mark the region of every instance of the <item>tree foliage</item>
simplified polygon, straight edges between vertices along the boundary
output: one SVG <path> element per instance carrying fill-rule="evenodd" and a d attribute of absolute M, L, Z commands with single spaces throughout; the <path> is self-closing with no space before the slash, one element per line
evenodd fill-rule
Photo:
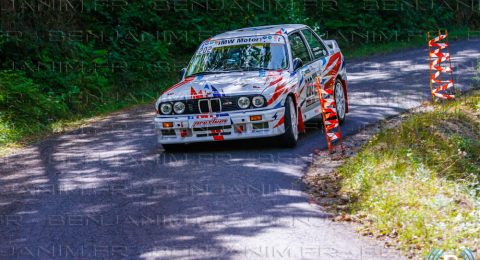
<path fill-rule="evenodd" d="M 441 28 L 464 27 L 478 28 L 480 21 L 478 6 L 465 7 L 452 0 L 438 1 L 423 0 L 373 1 L 339 0 L 331 1 L 303 0 L 188 0 L 184 1 L 168 0 L 140 0 L 134 1 L 116 0 L 104 1 L 86 0 L 80 1 L 0 0 L 0 61 L 2 97 L 9 96 L 18 97 L 18 91 L 26 91 L 18 101 L 12 101 L 12 97 L 0 100 L 4 120 L 22 120 L 32 113 L 43 122 L 45 117 L 60 118 L 75 114 L 82 114 L 142 93 L 153 96 L 164 88 L 177 77 L 178 71 L 185 59 L 193 53 L 201 41 L 221 32 L 243 27 L 271 24 L 290 23 L 306 23 L 327 37 L 336 39 L 344 46 L 349 47 L 374 41 L 408 40 L 412 34 L 423 36 L 423 31 Z M 36 111 L 24 110 L 25 102 L 37 107 Z"/>

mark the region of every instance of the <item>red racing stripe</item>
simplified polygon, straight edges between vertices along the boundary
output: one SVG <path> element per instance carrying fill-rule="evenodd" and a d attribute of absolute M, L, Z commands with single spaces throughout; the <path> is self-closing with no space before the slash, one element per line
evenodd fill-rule
<path fill-rule="evenodd" d="M 274 127 L 275 128 L 283 124 L 284 124 L 284 116 L 282 116 L 282 117 L 279 121 Z"/>
<path fill-rule="evenodd" d="M 336 60 L 341 58 L 341 56 L 340 52 L 338 52 L 333 55 L 332 56 L 329 60 L 326 66 L 325 67 L 325 68 L 329 68 L 330 66 L 331 65 L 332 65 L 335 60 L 336 62 Z"/>
<path fill-rule="evenodd" d="M 280 82 L 283 78 L 281 77 L 277 77 L 279 78 L 275 80 L 271 82 L 270 82 L 268 87 L 270 87 Z"/>
<path fill-rule="evenodd" d="M 269 105 L 273 103 L 283 92 L 283 88 L 285 87 L 285 84 L 281 84 L 277 85 L 277 86 L 273 95 L 268 101 L 267 104 Z"/>
<path fill-rule="evenodd" d="M 336 78 L 336 76 L 341 65 L 341 60 L 338 60 L 336 64 L 334 66 L 327 74 L 327 76 L 332 76 L 325 84 L 325 89 L 329 89 L 334 86 Z"/>
<path fill-rule="evenodd" d="M 216 141 L 224 141 L 224 136 L 219 135 L 217 136 L 213 136 L 213 140 Z"/>
<path fill-rule="evenodd" d="M 174 85 L 163 92 L 162 94 L 175 89 L 185 84 L 194 80 L 196 78 L 194 77 L 189 77 L 184 80 Z"/>

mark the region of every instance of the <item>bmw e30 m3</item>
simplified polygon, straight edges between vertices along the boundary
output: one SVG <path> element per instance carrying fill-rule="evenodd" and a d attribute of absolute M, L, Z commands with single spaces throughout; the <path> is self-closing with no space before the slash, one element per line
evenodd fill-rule
<path fill-rule="evenodd" d="M 308 26 L 295 24 L 254 27 L 241 29 L 220 34 L 203 42 L 192 58 L 187 68 L 182 69 L 181 81 L 163 92 L 156 102 L 157 115 L 154 120 L 159 142 L 166 148 L 175 144 L 252 138 L 275 137 L 286 146 L 291 147 L 297 144 L 299 132 L 305 131 L 303 123 L 322 114 L 318 95 L 314 82 L 316 77 L 320 77 L 323 84 L 328 82 L 333 84 L 338 119 L 342 123 L 348 110 L 347 89 L 347 77 L 343 55 L 335 41 L 324 41 Z"/>

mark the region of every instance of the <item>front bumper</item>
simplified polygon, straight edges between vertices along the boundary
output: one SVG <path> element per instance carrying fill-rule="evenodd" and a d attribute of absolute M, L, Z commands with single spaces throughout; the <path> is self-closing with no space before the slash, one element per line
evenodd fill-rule
<path fill-rule="evenodd" d="M 240 111 L 193 115 L 173 115 L 169 116 L 157 115 L 154 120 L 157 136 L 158 143 L 163 144 L 188 143 L 212 141 L 217 141 L 241 139 L 268 137 L 280 135 L 285 132 L 283 120 L 285 108 L 281 107 L 276 109 L 260 110 Z M 261 116 L 261 120 L 251 121 L 251 116 Z"/>

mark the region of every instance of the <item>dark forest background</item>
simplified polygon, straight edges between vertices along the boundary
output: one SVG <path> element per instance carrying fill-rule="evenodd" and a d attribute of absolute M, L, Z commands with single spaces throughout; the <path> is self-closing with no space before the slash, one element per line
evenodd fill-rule
<path fill-rule="evenodd" d="M 338 0 L 334 1 L 306 0 L 261 0 L 257 1 L 187 0 L 139 0 L 135 1 L 113 0 L 82 1 L 68 0 L 0 0 L 0 145 L 17 140 L 27 135 L 52 127 L 52 122 L 75 119 L 113 110 L 133 104 L 152 101 L 164 89 L 176 81 L 180 70 L 201 42 L 211 36 L 224 31 L 250 26 L 285 23 L 301 23 L 309 25 L 325 38 L 336 39 L 348 57 L 354 57 L 424 42 L 426 30 L 448 29 L 463 38 L 480 35 L 480 7 L 478 1 L 429 0 L 379 1 Z"/>

